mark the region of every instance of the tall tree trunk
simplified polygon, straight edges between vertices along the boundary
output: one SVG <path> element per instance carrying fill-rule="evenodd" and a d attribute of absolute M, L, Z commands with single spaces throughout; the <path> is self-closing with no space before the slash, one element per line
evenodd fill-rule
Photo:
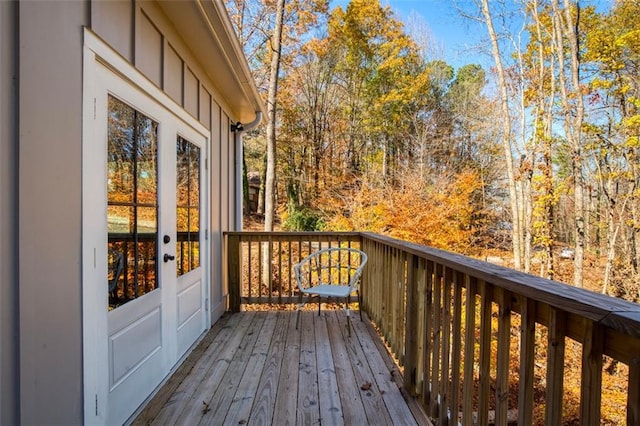
<path fill-rule="evenodd" d="M 243 148 L 242 153 L 242 180 L 243 184 L 242 185 L 243 207 L 243 211 L 250 212 L 249 208 L 250 204 L 249 191 L 249 184 L 246 160 L 245 150 Z"/>
<path fill-rule="evenodd" d="M 491 41 L 493 58 L 495 62 L 501 99 L 502 123 L 503 127 L 502 132 L 502 142 L 506 164 L 510 198 L 510 206 L 512 214 L 512 239 L 514 259 L 514 267 L 517 269 L 522 269 L 522 257 L 523 238 L 521 230 L 522 228 L 522 219 L 520 214 L 513 162 L 511 140 L 511 122 L 506 79 L 501 56 L 497 35 L 494 28 L 491 14 L 489 9 L 488 0 L 481 0 L 482 7 L 482 11 Z"/>
<path fill-rule="evenodd" d="M 541 194 L 537 202 L 537 211 L 540 216 L 538 225 L 539 233 L 538 237 L 545 254 L 544 259 L 547 279 L 554 279 L 555 270 L 553 249 L 555 240 L 554 223 L 554 209 L 555 205 L 553 167 L 552 157 L 553 151 L 553 106 L 556 94 L 556 83 L 554 73 L 555 63 L 553 55 L 547 58 L 541 21 L 538 12 L 540 5 L 538 1 L 533 1 L 532 13 L 535 24 L 537 43 L 537 95 L 535 111 L 534 134 L 536 150 L 542 155 L 542 160 L 537 167 L 541 173 L 537 191 Z M 537 156 L 534 152 L 532 159 Z M 548 83 L 548 89 L 544 86 Z M 533 173 L 533 163 L 531 177 Z"/>
<path fill-rule="evenodd" d="M 276 6 L 275 26 L 271 41 L 272 54 L 270 66 L 270 73 L 267 102 L 267 111 L 268 119 L 266 139 L 267 141 L 267 162 L 265 184 L 265 220 L 264 229 L 268 232 L 273 231 L 273 226 L 275 211 L 275 194 L 276 138 L 276 114 L 279 70 L 280 66 L 281 48 L 285 0 L 278 0 Z"/>
<path fill-rule="evenodd" d="M 583 96 L 581 92 L 579 71 L 580 63 L 578 40 L 578 29 L 580 6 L 576 1 L 577 20 L 574 24 L 570 0 L 564 0 L 564 9 L 561 13 L 557 0 L 552 0 L 554 34 L 556 39 L 554 44 L 559 60 L 559 67 L 560 89 L 564 114 L 564 123 L 565 133 L 571 149 L 571 161 L 574 184 L 575 250 L 574 259 L 574 286 L 582 288 L 583 280 L 584 252 L 586 243 L 585 226 L 584 190 L 583 155 L 582 151 L 581 130 L 584 114 Z M 572 95 L 569 92 L 569 85 L 564 74 L 565 54 L 563 41 L 566 36 L 569 47 L 568 53 L 571 72 L 571 83 Z M 569 100 L 573 94 L 575 100 L 572 106 Z"/>
<path fill-rule="evenodd" d="M 576 244 L 574 263 L 574 286 L 583 287 L 583 276 L 584 254 L 586 246 L 584 194 L 585 180 L 583 172 L 582 133 L 582 128 L 584 113 L 583 97 L 580 86 L 580 57 L 578 41 L 578 29 L 580 13 L 580 4 L 576 1 L 577 18 L 574 25 L 569 0 L 565 0 L 565 11 L 567 32 L 570 43 L 572 83 L 575 92 L 576 106 L 576 112 L 573 127 L 573 139 L 572 143 L 574 156 L 574 176 L 575 210 Z"/>
<path fill-rule="evenodd" d="M 631 229 L 632 235 L 631 242 L 632 248 L 630 256 L 634 277 L 640 273 L 640 211 L 639 198 L 637 194 L 632 196 L 631 203 Z M 638 167 L 638 159 L 640 156 L 635 149 L 634 151 L 627 155 L 627 160 L 631 166 L 631 177 L 630 186 L 635 189 L 640 187 L 640 167 Z M 630 191 L 633 195 L 636 191 Z M 640 288 L 639 290 L 639 297 L 640 295 Z"/>
<path fill-rule="evenodd" d="M 263 156 L 262 166 L 260 172 L 260 183 L 258 196 L 257 215 L 264 215 L 265 211 L 265 188 L 267 161 L 267 155 L 266 152 Z"/>
<path fill-rule="evenodd" d="M 267 100 L 267 111 L 268 119 L 266 135 L 267 144 L 266 159 L 265 198 L 265 216 L 264 229 L 267 233 L 273 231 L 273 227 L 275 212 L 275 207 L 276 179 L 275 175 L 276 157 L 276 124 L 278 81 L 280 63 L 284 10 L 285 0 L 278 0 L 276 6 L 275 26 L 271 39 L 272 57 L 271 57 L 269 82 Z M 271 251 L 268 243 L 262 244 L 262 267 L 263 285 L 268 285 L 270 281 L 271 272 Z M 269 291 L 275 290 L 270 287 Z"/>
<path fill-rule="evenodd" d="M 615 209 L 617 194 L 614 194 L 614 190 L 613 179 L 611 175 L 611 171 L 607 169 L 607 175 L 606 188 L 605 192 L 607 201 L 607 243 L 605 271 L 604 270 L 602 289 L 602 295 L 607 293 L 613 270 L 615 255 L 615 246 L 619 228 L 615 226 Z M 608 165 L 602 165 L 606 167 Z"/>

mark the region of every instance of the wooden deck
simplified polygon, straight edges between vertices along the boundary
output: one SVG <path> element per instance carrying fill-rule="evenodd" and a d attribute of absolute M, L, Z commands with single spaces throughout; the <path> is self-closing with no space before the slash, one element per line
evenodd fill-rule
<path fill-rule="evenodd" d="M 356 318 L 351 338 L 347 333 L 344 311 L 323 311 L 321 316 L 312 311 L 302 312 L 300 330 L 295 329 L 296 312 L 274 310 L 267 312 L 242 312 L 223 316 L 135 419 L 134 424 L 292 425 L 429 424 L 413 401 L 406 402 L 398 386 L 394 365 L 365 315 L 363 322 Z"/>

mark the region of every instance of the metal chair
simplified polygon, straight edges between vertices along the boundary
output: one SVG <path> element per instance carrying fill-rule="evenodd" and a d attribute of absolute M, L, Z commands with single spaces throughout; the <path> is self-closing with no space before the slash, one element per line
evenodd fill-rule
<path fill-rule="evenodd" d="M 358 249 L 336 247 L 334 248 L 326 248 L 313 253 L 294 266 L 294 271 L 299 291 L 299 301 L 296 322 L 296 330 L 299 325 L 300 311 L 306 303 L 316 297 L 318 298 L 318 311 L 320 316 L 322 297 L 329 298 L 344 298 L 349 336 L 351 335 L 350 313 L 349 306 L 351 294 L 356 292 L 358 300 L 361 320 L 362 320 L 361 303 L 359 288 L 362 273 L 367 260 L 367 255 Z M 303 296 L 309 296 L 307 301 L 303 301 Z"/>
<path fill-rule="evenodd" d="M 112 249 L 108 249 L 108 289 L 109 293 L 115 297 L 118 282 L 124 270 L 124 255 L 122 252 Z"/>

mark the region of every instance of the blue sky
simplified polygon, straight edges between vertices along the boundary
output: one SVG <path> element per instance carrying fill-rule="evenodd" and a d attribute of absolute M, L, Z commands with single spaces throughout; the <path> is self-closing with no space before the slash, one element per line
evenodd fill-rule
<path fill-rule="evenodd" d="M 485 66 L 490 64 L 491 58 L 487 55 L 481 53 L 476 47 L 485 40 L 486 29 L 477 23 L 461 17 L 456 8 L 453 0 L 380 0 L 382 5 L 391 7 L 399 19 L 404 22 L 408 30 L 413 26 L 419 28 L 418 33 L 429 32 L 432 39 L 430 44 L 433 48 L 434 59 L 443 59 L 448 63 L 456 68 L 469 63 L 479 63 Z M 349 0 L 331 0 L 331 8 L 348 5 Z M 457 3 L 467 8 L 473 5 L 472 0 L 457 0 Z M 427 31 L 419 31 L 426 27 Z"/>
<path fill-rule="evenodd" d="M 492 60 L 488 54 L 477 47 L 487 43 L 488 39 L 486 28 L 481 24 L 462 17 L 456 8 L 456 4 L 467 11 L 472 11 L 476 8 L 473 0 L 380 0 L 382 5 L 389 6 L 396 14 L 409 28 L 414 20 L 422 20 L 433 37 L 436 50 L 440 52 L 438 56 L 457 69 L 461 66 L 470 63 L 479 63 L 486 68 L 492 65 Z M 595 5 L 601 10 L 609 10 L 614 0 L 582 0 L 580 6 Z M 341 6 L 346 7 L 350 0 L 331 0 L 331 7 Z M 506 0 L 507 8 L 520 2 L 513 0 Z M 511 22 L 516 27 L 520 25 L 522 21 L 515 18 Z"/>
<path fill-rule="evenodd" d="M 485 62 L 489 59 L 476 48 L 486 39 L 486 29 L 477 23 L 462 17 L 451 0 L 382 0 L 381 4 L 390 6 L 396 13 L 401 20 L 410 26 L 412 21 L 416 19 L 422 19 L 433 35 L 436 50 L 438 50 L 443 59 L 456 68 L 467 63 Z M 463 5 L 463 7 L 469 8 L 472 4 Z"/>

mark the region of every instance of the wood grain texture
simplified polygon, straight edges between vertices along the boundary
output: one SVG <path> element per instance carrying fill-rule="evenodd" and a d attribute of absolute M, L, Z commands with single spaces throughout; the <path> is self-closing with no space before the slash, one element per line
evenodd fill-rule
<path fill-rule="evenodd" d="M 340 395 L 344 425 L 357 424 L 367 417 L 360 392 L 360 388 L 358 384 L 354 379 L 354 374 L 351 362 L 348 354 L 344 337 L 340 329 L 341 326 L 336 312 L 327 312 L 326 317 L 328 333 L 333 353 L 333 358 L 338 386 L 340 390 Z"/>
<path fill-rule="evenodd" d="M 297 398 L 292 397 L 297 395 L 297 389 L 299 380 L 300 340 L 300 330 L 296 329 L 295 324 L 296 315 L 287 314 L 282 316 L 288 320 L 288 325 L 280 374 L 278 378 L 277 389 L 272 423 L 285 426 L 295 425 L 296 420 Z"/>
<path fill-rule="evenodd" d="M 263 369 L 260 375 L 260 380 L 255 395 L 255 401 L 251 410 L 251 417 L 256 424 L 269 424 L 272 422 L 279 380 L 282 368 L 290 316 L 282 313 L 276 313 L 276 321 Z"/>
<path fill-rule="evenodd" d="M 420 416 L 418 421 L 408 405 L 395 378 L 399 377 L 395 366 L 368 320 L 353 319 L 353 336 L 348 337 L 345 312 L 341 310 L 327 310 L 319 317 L 316 311 L 303 311 L 301 330 L 295 330 L 295 311 L 243 312 L 227 315 L 203 339 L 186 371 L 177 371 L 136 419 L 134 424 L 174 424 L 178 425 L 217 424 L 294 425 L 313 424 L 380 424 L 427 425 L 431 424 L 413 400 L 413 410 Z"/>

